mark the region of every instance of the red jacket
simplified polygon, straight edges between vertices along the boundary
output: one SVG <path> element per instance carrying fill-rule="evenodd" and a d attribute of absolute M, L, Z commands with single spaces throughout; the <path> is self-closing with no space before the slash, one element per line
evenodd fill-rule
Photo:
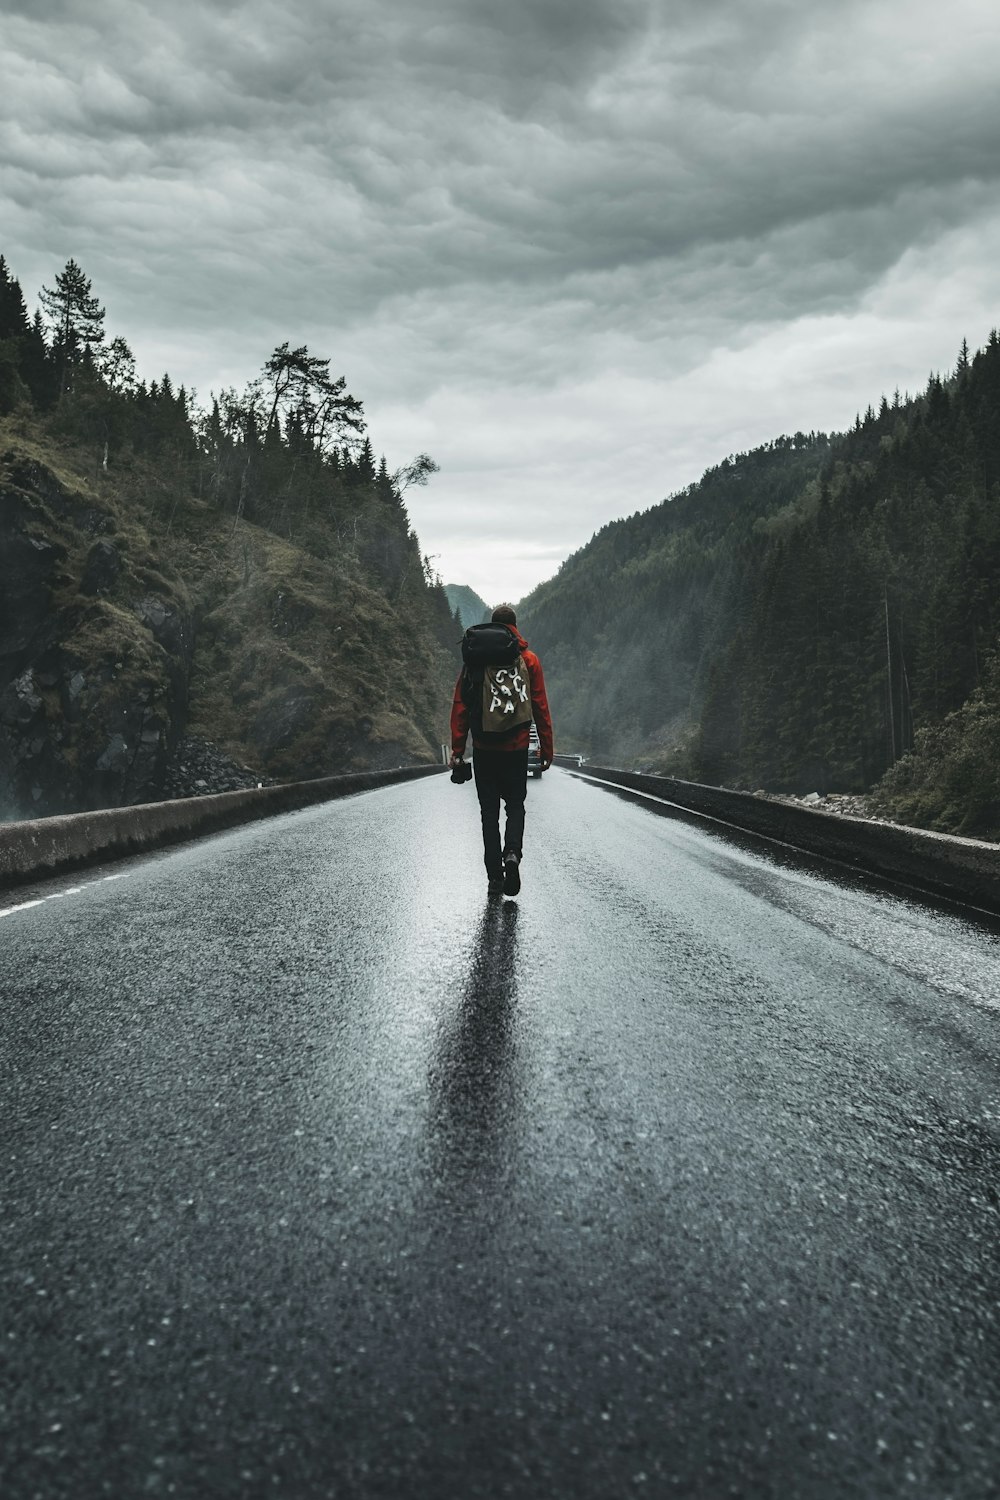
<path fill-rule="evenodd" d="M 527 648 L 527 643 L 514 627 L 509 627 L 517 639 L 529 677 L 533 720 L 537 726 L 542 759 L 550 763 L 553 756 L 553 731 L 541 664 L 537 656 Z M 470 725 L 470 710 L 461 697 L 462 673 L 460 673 L 455 686 L 451 715 L 451 735 L 453 754 L 464 755 Z M 525 724 L 502 741 L 480 742 L 473 737 L 473 749 L 514 751 L 528 749 L 530 726 Z"/>

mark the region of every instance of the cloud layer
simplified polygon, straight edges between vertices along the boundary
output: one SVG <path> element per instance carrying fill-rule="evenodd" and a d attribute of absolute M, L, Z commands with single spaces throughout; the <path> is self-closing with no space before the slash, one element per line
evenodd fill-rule
<path fill-rule="evenodd" d="M 489 595 L 522 593 L 607 519 L 652 503 L 728 452 L 792 428 L 841 426 L 885 387 L 921 384 L 929 367 L 949 362 L 962 335 L 981 342 L 995 317 L 1000 117 L 994 102 L 1000 14 L 984 0 L 955 0 L 947 11 L 921 0 L 671 0 L 314 0 L 176 3 L 166 10 L 133 0 L 7 1 L 0 23 L 0 247 L 31 298 L 71 254 L 82 264 L 149 375 L 164 369 L 202 390 L 245 381 L 285 337 L 331 357 L 366 404 L 375 443 L 396 463 L 427 448 L 443 474 L 410 505 L 423 542 L 447 576 Z"/>

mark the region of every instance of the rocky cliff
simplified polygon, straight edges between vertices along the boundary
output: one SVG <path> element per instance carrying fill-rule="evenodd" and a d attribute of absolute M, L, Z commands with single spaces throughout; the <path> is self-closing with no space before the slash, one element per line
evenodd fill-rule
<path fill-rule="evenodd" d="M 27 425 L 0 427 L 0 816 L 10 818 L 135 803 L 195 789 L 184 777 L 207 762 L 191 754 L 191 744 L 213 747 L 209 759 L 241 781 L 305 777 L 435 759 L 442 736 L 454 667 L 440 641 L 453 624 L 436 620 L 433 592 L 422 577 L 392 600 L 344 558 L 319 556 L 189 496 L 163 496 L 152 478 L 133 467 L 127 474 L 88 473 L 76 454 L 40 444 Z"/>

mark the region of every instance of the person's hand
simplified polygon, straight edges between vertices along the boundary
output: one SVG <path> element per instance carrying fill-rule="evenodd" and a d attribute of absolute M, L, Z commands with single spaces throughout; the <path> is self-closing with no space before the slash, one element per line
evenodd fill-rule
<path fill-rule="evenodd" d="M 540 759 L 540 772 L 543 773 L 549 769 L 551 765 L 551 761 L 544 758 Z"/>
<path fill-rule="evenodd" d="M 449 764 L 450 768 L 453 769 L 463 762 L 464 757 L 453 752 L 450 759 Z"/>

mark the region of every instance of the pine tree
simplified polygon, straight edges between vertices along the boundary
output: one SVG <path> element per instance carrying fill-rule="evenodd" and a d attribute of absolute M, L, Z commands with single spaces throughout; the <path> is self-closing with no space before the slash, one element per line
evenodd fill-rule
<path fill-rule="evenodd" d="M 0 255 L 0 413 L 10 412 L 30 395 L 20 371 L 21 346 L 28 332 L 28 320 L 20 285 L 10 274 L 4 259 Z"/>
<path fill-rule="evenodd" d="M 70 259 L 62 272 L 56 275 L 54 289 L 43 287 L 40 293 L 40 300 L 52 331 L 52 351 L 59 374 L 59 386 L 61 393 L 70 389 L 70 369 L 93 357 L 94 350 L 104 341 L 103 325 L 105 312 L 91 292 L 91 283 L 74 260 Z"/>
<path fill-rule="evenodd" d="M 955 371 L 956 377 L 960 380 L 967 375 L 970 367 L 970 361 L 969 348 L 967 339 L 963 338 L 959 353 Z"/>
<path fill-rule="evenodd" d="M 29 331 L 29 322 L 20 283 L 10 274 L 4 257 L 0 254 L 0 341 L 13 340 L 21 340 Z"/>
<path fill-rule="evenodd" d="M 373 451 L 370 439 L 366 436 L 359 455 L 357 466 L 358 478 L 364 483 L 372 483 L 376 477 L 376 471 Z"/>

